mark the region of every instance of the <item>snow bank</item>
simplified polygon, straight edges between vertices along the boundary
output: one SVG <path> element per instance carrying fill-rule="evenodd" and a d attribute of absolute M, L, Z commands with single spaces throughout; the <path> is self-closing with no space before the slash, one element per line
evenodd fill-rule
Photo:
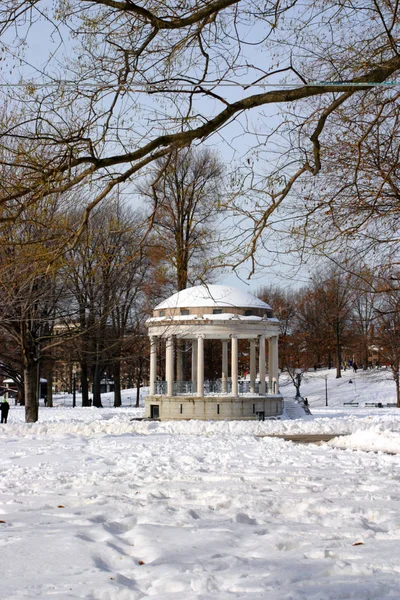
<path fill-rule="evenodd" d="M 366 430 L 359 430 L 351 435 L 334 439 L 328 442 L 328 445 L 337 448 L 347 448 L 355 450 L 362 450 L 376 452 L 383 452 L 393 454 L 400 454 L 400 433 L 395 433 L 384 428 L 381 424 Z"/>
<path fill-rule="evenodd" d="M 400 432 L 400 414 L 394 409 L 383 414 L 361 416 L 353 414 L 331 418 L 311 417 L 294 420 L 289 419 L 260 421 L 175 421 L 156 422 L 135 420 L 139 411 L 134 409 L 125 409 L 115 412 L 76 408 L 74 409 L 47 409 L 41 413 L 41 422 L 26 425 L 23 421 L 23 410 L 19 409 L 18 422 L 13 424 L 12 419 L 18 411 L 13 411 L 8 425 L 0 425 L 0 436 L 27 437 L 47 436 L 60 437 L 68 435 L 90 437 L 94 435 L 162 435 L 185 436 L 218 436 L 222 435 L 253 436 L 273 434 L 351 434 L 359 431 L 380 432 Z"/>

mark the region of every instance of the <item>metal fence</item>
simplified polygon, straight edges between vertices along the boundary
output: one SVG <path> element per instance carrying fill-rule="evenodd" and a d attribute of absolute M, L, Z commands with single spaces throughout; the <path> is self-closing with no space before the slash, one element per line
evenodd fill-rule
<path fill-rule="evenodd" d="M 228 378 L 224 392 L 222 389 L 222 380 L 204 380 L 204 395 L 217 394 L 221 394 L 225 393 L 230 394 L 232 390 L 232 381 Z M 197 393 L 197 385 L 191 381 L 174 381 L 173 391 L 174 395 L 193 395 Z M 250 393 L 250 381 L 246 380 L 238 380 L 238 393 L 242 395 Z M 157 381 L 155 385 L 155 393 L 158 395 L 167 395 L 167 381 Z M 254 393 L 259 394 L 259 382 L 256 382 Z M 266 393 L 267 391 L 267 383 L 266 385 Z"/>

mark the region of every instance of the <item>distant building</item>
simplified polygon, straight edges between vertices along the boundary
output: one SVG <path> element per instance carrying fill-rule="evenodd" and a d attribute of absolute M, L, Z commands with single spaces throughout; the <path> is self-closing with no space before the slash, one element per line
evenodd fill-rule
<path fill-rule="evenodd" d="M 3 381 L 2 390 L 3 394 L 6 399 L 14 399 L 18 392 L 18 387 L 14 380 L 10 378 L 8 378 Z M 39 387 L 39 398 L 44 398 L 47 394 L 47 380 L 43 378 L 40 378 Z"/>

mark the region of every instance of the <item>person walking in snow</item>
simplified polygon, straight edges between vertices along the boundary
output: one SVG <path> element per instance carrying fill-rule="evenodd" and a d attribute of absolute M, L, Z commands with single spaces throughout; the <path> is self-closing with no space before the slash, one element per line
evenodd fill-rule
<path fill-rule="evenodd" d="M 0 405 L 1 415 L 1 423 L 7 423 L 7 419 L 10 406 L 6 399 L 3 399 L 3 400 Z"/>

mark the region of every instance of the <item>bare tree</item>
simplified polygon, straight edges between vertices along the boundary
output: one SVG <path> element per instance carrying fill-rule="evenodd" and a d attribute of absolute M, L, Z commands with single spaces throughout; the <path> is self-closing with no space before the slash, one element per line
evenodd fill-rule
<path fill-rule="evenodd" d="M 53 235 L 49 230 L 47 218 L 54 218 L 58 211 L 57 201 L 53 199 L 53 203 L 47 202 L 45 207 L 37 204 L 27 211 L 23 222 L 3 229 L 0 239 L 0 287 L 1 291 L 0 328 L 7 333 L 20 353 L 23 373 L 26 423 L 38 421 L 38 406 L 39 368 L 44 353 L 54 343 L 53 332 L 61 290 L 58 284 L 57 274 L 61 264 L 55 258 L 53 245 L 51 241 Z"/>
<path fill-rule="evenodd" d="M 247 257 L 253 255 L 267 228 L 271 215 L 278 210 L 303 181 L 319 177 L 332 142 L 332 135 L 325 136 L 326 127 L 341 109 L 354 104 L 376 104 L 374 84 L 389 83 L 400 70 L 398 47 L 400 22 L 398 1 L 366 0 L 360 4 L 336 0 L 300 2 L 296 0 L 193 0 L 183 3 L 144 0 L 140 4 L 125 0 L 55 0 L 50 11 L 48 0 L 3 0 L 0 7 L 0 24 L 4 61 L 12 75 L 9 87 L 1 88 L 9 107 L 1 125 L 1 163 L 18 172 L 18 179 L 2 185 L 0 201 L 9 211 L 2 219 L 16 219 L 22 206 L 80 185 L 82 192 L 97 190 L 87 203 L 88 212 L 117 187 L 129 183 L 155 161 L 167 157 L 174 151 L 201 142 L 215 143 L 223 138 L 231 149 L 236 142 L 237 156 L 247 154 L 240 180 L 249 203 L 240 206 L 252 229 L 241 248 Z M 42 55 L 35 66 L 34 56 L 24 59 L 24 50 L 36 33 L 61 42 L 49 51 L 47 64 Z M 382 93 L 389 106 L 395 107 L 396 94 L 388 84 Z M 326 210 L 328 201 L 324 199 L 311 210 Z M 346 142 L 347 132 L 343 127 L 339 133 Z"/>
<path fill-rule="evenodd" d="M 62 271 L 75 306 L 75 317 L 70 320 L 70 331 L 75 343 L 75 360 L 80 363 L 81 375 L 82 399 L 83 406 L 90 406 L 89 393 L 89 380 L 93 385 L 93 405 L 101 407 L 101 396 L 100 391 L 101 379 L 107 368 L 110 375 L 114 376 L 114 406 L 121 406 L 120 381 L 123 342 L 129 326 L 131 315 L 140 294 L 150 262 L 140 244 L 142 235 L 139 216 L 131 211 L 123 208 L 118 198 L 110 198 L 92 213 L 85 233 L 67 253 L 67 263 Z M 69 216 L 72 223 L 81 217 L 76 211 Z"/>
<path fill-rule="evenodd" d="M 142 196 L 148 198 L 151 204 L 151 218 L 154 230 L 153 243 L 160 248 L 176 291 L 181 291 L 189 285 L 194 285 L 206 277 L 208 261 L 213 265 L 217 251 L 215 233 L 218 221 L 222 189 L 223 165 L 215 153 L 207 149 L 196 151 L 189 148 L 179 151 L 174 151 L 167 158 L 156 161 L 153 175 L 140 188 Z"/>
<path fill-rule="evenodd" d="M 1 336 L 0 341 L 0 346 L 1 350 L 0 355 L 0 375 L 4 387 L 1 388 L 1 393 L 4 393 L 7 388 L 4 384 L 4 379 L 12 379 L 17 387 L 16 398 L 16 403 L 23 405 L 25 404 L 24 393 L 23 366 L 21 350 L 14 340 L 12 336 L 9 335 L 7 331 L 0 327 L 0 332 Z"/>
<path fill-rule="evenodd" d="M 256 295 L 267 303 L 271 305 L 274 315 L 279 319 L 280 325 L 279 348 L 279 354 L 280 368 L 285 371 L 293 361 L 291 354 L 291 345 L 292 335 L 296 327 L 298 303 L 299 293 L 292 290 L 284 290 L 275 285 L 265 286 L 259 289 Z"/>
<path fill-rule="evenodd" d="M 396 389 L 397 407 L 400 408 L 400 291 L 399 287 L 400 273 L 396 273 L 393 279 L 386 280 L 386 285 L 389 289 L 381 299 L 380 305 L 376 310 L 378 330 L 377 333 L 377 341 L 381 352 L 385 360 L 390 366 L 395 383 Z"/>
<path fill-rule="evenodd" d="M 140 189 L 142 196 L 148 198 L 151 204 L 151 221 L 153 225 L 152 242 L 161 250 L 160 263 L 165 265 L 174 290 L 180 291 L 191 285 L 210 280 L 215 275 L 218 264 L 216 257 L 219 253 L 215 234 L 219 219 L 222 190 L 223 166 L 216 153 L 208 149 L 196 150 L 189 148 L 178 151 L 174 150 L 168 157 L 156 161 L 152 175 Z M 189 345 L 181 340 L 176 340 L 177 380 L 184 380 L 185 362 Z"/>
<path fill-rule="evenodd" d="M 400 213 L 398 208 L 400 199 L 400 150 L 399 146 L 400 122 L 398 107 L 400 96 L 398 91 L 388 94 L 383 90 L 375 90 L 367 97 L 361 97 L 353 100 L 352 104 L 341 107 L 326 128 L 325 135 L 330 141 L 330 147 L 326 153 L 318 182 L 312 182 L 302 190 L 296 203 L 298 224 L 294 231 L 299 236 L 299 246 L 313 252 L 333 253 L 357 256 L 360 264 L 363 256 L 378 251 L 387 269 L 398 267 Z"/>
<path fill-rule="evenodd" d="M 317 273 L 313 280 L 313 288 L 312 292 L 313 300 L 317 307 L 324 325 L 327 336 L 322 342 L 331 346 L 334 350 L 336 358 L 336 377 L 341 378 L 342 358 L 342 349 L 350 332 L 350 328 L 352 309 L 352 289 L 349 278 L 343 273 L 328 267 L 328 271 Z"/>

